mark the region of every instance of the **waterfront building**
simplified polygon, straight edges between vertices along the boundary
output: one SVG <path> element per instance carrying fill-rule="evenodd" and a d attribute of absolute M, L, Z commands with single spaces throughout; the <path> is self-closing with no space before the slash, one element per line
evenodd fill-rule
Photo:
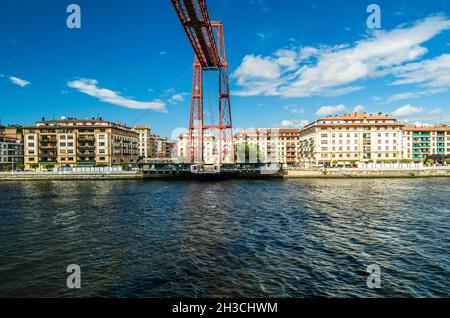
<path fill-rule="evenodd" d="M 402 128 L 403 132 L 403 158 L 415 161 L 422 161 L 432 155 L 437 155 L 450 156 L 450 125 L 424 126 L 406 125 Z"/>
<path fill-rule="evenodd" d="M 392 117 L 379 113 L 375 115 L 354 113 L 341 116 L 331 116 L 320 119 L 304 127 L 300 134 L 300 145 L 299 160 L 301 164 L 332 166 L 341 165 L 339 166 L 352 165 L 358 163 L 389 163 L 398 162 L 402 157 L 402 124 Z"/>
<path fill-rule="evenodd" d="M 24 127 L 24 161 L 26 169 L 36 169 L 41 170 L 50 167 L 81 167 L 131 165 L 136 165 L 139 157 L 138 148 L 139 134 L 122 124 L 98 119 L 79 120 L 74 118 L 65 119 L 64 117 L 59 120 L 44 120 L 37 122 L 36 126 Z"/>
<path fill-rule="evenodd" d="M 300 129 L 272 129 L 267 128 L 263 129 L 251 129 L 238 131 L 235 138 L 237 163 L 242 163 L 246 162 L 253 163 L 261 162 L 262 163 L 281 163 L 290 165 L 294 165 L 298 163 L 299 153 Z"/>
<path fill-rule="evenodd" d="M 6 170 L 8 167 L 11 168 L 16 167 L 23 164 L 23 145 L 20 139 L 0 137 L 0 171 Z"/>
<path fill-rule="evenodd" d="M 156 156 L 156 144 L 155 140 L 154 135 L 151 134 L 151 128 L 147 126 L 138 126 L 132 129 L 138 133 L 139 133 L 138 150 L 140 159 L 153 158 L 157 157 Z"/>
<path fill-rule="evenodd" d="M 0 124 L 0 137 L 5 138 L 20 140 L 22 143 L 23 141 L 23 127 L 18 125 L 14 125 L 2 126 Z"/>
<path fill-rule="evenodd" d="M 157 135 L 151 133 L 151 129 L 147 126 L 138 126 L 132 129 L 139 133 L 139 141 L 138 146 L 140 159 L 144 160 L 147 159 L 168 159 L 172 158 L 172 153 L 176 143 L 168 141 L 168 138 Z"/>
<path fill-rule="evenodd" d="M 203 155 L 205 164 L 217 164 L 218 162 L 217 143 L 217 139 L 213 134 L 205 133 L 203 138 L 204 146 L 204 151 Z M 179 162 L 189 163 L 189 149 L 188 145 L 189 135 L 188 133 L 184 133 L 179 136 L 178 137 L 176 145 L 176 155 Z"/>
<path fill-rule="evenodd" d="M 173 152 L 175 148 L 176 144 L 175 142 L 172 142 L 167 139 L 169 138 L 159 136 L 157 135 L 153 135 L 152 137 L 154 141 L 155 149 L 155 158 L 165 159 L 169 159 L 173 157 Z"/>

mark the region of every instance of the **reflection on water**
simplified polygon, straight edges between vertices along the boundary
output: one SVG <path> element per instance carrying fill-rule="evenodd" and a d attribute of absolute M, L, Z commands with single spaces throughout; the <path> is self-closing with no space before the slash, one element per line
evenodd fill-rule
<path fill-rule="evenodd" d="M 172 296 L 205 297 L 216 296 L 243 297 L 374 296 L 450 296 L 450 198 L 450 184 L 447 179 L 349 180 L 322 180 L 234 181 L 211 183 L 181 182 L 101 181 L 59 182 L 22 182 L 0 183 L 0 194 L 4 200 L 0 207 L 0 296 L 62 296 L 163 297 Z M 66 266 L 73 263 L 81 265 L 82 289 L 69 291 L 66 286 Z M 382 289 L 368 290 L 366 266 L 379 263 L 382 270 Z"/>

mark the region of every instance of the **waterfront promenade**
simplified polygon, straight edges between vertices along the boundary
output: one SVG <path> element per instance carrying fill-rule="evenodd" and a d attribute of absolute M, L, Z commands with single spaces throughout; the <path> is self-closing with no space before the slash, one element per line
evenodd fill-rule
<path fill-rule="evenodd" d="M 421 178 L 444 177 L 450 177 L 450 166 L 442 166 L 444 167 L 398 168 L 335 168 L 287 168 L 283 170 L 283 178 Z M 139 171 L 86 171 L 56 172 L 50 171 L 48 172 L 0 172 L 0 181 L 13 181 L 68 180 L 135 180 L 144 179 L 145 175 Z M 177 179 L 176 176 L 160 175 L 167 179 Z"/>

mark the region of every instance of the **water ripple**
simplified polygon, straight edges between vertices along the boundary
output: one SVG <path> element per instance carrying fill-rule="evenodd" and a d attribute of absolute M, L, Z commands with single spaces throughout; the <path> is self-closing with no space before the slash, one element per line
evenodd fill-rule
<path fill-rule="evenodd" d="M 0 296 L 15 297 L 171 297 L 395 297 L 450 297 L 450 183 L 445 179 L 347 180 L 232 181 L 219 183 L 118 181 L 42 182 L 13 182 L 0 184 L 0 193 L 5 200 L 0 207 Z M 69 291 L 65 285 L 67 264 L 79 264 L 82 269 L 82 289 Z M 366 266 L 378 263 L 382 269 L 382 289 L 368 290 Z"/>

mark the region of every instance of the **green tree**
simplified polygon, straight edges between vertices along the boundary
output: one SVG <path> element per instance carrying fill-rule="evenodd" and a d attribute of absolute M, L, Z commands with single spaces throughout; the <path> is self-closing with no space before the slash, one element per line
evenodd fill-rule
<path fill-rule="evenodd" d="M 332 166 L 337 166 L 338 162 L 337 160 L 333 160 L 332 162 Z"/>
<path fill-rule="evenodd" d="M 39 168 L 39 164 L 35 164 L 37 163 L 33 164 L 32 163 L 31 168 L 35 170 Z"/>
<path fill-rule="evenodd" d="M 400 162 L 402 164 L 410 164 L 411 162 L 411 160 L 407 159 L 401 159 Z"/>
<path fill-rule="evenodd" d="M 23 171 L 24 169 L 24 165 L 20 164 L 17 164 L 15 167 L 16 171 Z"/>
<path fill-rule="evenodd" d="M 46 164 L 44 167 L 45 170 L 52 170 L 54 168 L 54 164 Z"/>
<path fill-rule="evenodd" d="M 355 166 L 356 166 L 356 162 L 357 164 L 356 160 L 351 160 L 350 163 L 350 165 Z"/>
<path fill-rule="evenodd" d="M 446 158 L 445 160 L 445 164 L 450 165 L 450 158 Z"/>

